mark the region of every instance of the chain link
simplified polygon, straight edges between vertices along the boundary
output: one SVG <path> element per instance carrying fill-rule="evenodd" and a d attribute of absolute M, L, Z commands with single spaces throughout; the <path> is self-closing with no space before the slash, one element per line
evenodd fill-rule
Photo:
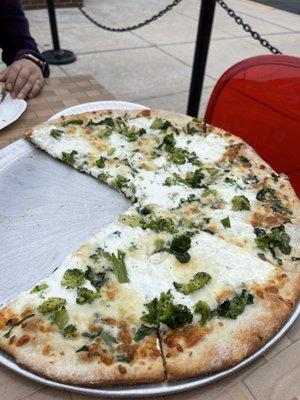
<path fill-rule="evenodd" d="M 280 51 L 275 47 L 270 44 L 267 40 L 262 38 L 256 31 L 253 31 L 249 24 L 244 23 L 243 19 L 237 15 L 236 14 L 223 0 L 217 0 L 217 3 L 227 12 L 230 17 L 234 19 L 237 24 L 242 26 L 243 30 L 251 35 L 254 40 L 258 40 L 261 45 L 269 50 L 271 53 L 276 54 L 282 54 L 282 52 Z"/>
<path fill-rule="evenodd" d="M 115 28 L 104 25 L 100 23 L 90 16 L 81 6 L 77 1 L 78 0 L 72 0 L 74 5 L 78 8 L 81 13 L 90 21 L 97 26 L 107 31 L 114 32 L 126 32 L 135 30 L 143 27 L 158 19 L 164 15 L 168 12 L 172 10 L 175 6 L 179 4 L 182 0 L 175 0 L 164 8 L 164 9 L 159 12 L 151 17 L 142 22 L 139 23 L 128 27 L 120 28 Z"/>

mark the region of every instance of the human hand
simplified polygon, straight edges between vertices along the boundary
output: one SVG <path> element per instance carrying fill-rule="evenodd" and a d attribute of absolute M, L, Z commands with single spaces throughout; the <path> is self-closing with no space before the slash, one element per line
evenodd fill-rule
<path fill-rule="evenodd" d="M 15 61 L 0 74 L 0 81 L 5 82 L 5 87 L 7 91 L 11 93 L 12 98 L 26 99 L 26 97 L 31 98 L 35 97 L 40 91 L 43 85 L 44 79 L 42 72 L 39 66 L 32 61 L 27 59 L 23 59 Z"/>

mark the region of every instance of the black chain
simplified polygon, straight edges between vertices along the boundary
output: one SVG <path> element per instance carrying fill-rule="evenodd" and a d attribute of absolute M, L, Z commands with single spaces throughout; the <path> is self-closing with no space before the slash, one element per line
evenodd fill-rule
<path fill-rule="evenodd" d="M 143 27 L 158 19 L 168 12 L 172 10 L 175 6 L 179 4 L 182 0 L 175 0 L 170 4 L 167 6 L 162 10 L 156 14 L 142 22 L 139 23 L 128 27 L 120 28 L 113 28 L 102 24 L 97 21 L 90 16 L 81 6 L 77 1 L 78 0 L 73 0 L 73 3 L 85 17 L 97 26 L 105 30 L 113 32 L 126 32 L 135 30 Z"/>
<path fill-rule="evenodd" d="M 283 53 L 270 44 L 267 40 L 262 38 L 257 32 L 252 30 L 252 29 L 249 24 L 244 23 L 243 19 L 237 15 L 236 14 L 223 0 L 217 0 L 217 1 L 222 8 L 226 11 L 231 18 L 234 18 L 235 22 L 239 25 L 241 25 L 244 31 L 251 34 L 252 38 L 259 41 L 260 44 L 264 47 L 268 49 L 271 53 L 276 54 L 281 54 Z"/>

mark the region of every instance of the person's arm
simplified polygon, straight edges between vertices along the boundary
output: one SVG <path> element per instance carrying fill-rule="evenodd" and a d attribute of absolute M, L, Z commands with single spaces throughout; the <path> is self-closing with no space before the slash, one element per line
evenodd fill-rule
<path fill-rule="evenodd" d="M 35 41 L 30 34 L 28 22 L 24 14 L 20 0 L 0 0 L 0 46 L 3 50 L 2 59 L 9 66 L 0 75 L 0 81 L 6 81 L 6 90 L 10 91 L 13 97 L 25 98 L 26 96 L 32 97 L 38 93 L 42 86 L 43 82 L 43 77 L 49 76 L 49 68 L 48 64 L 43 72 L 40 67 L 31 60 L 23 59 L 24 55 L 31 54 L 43 61 L 45 61 L 40 54 Z"/>

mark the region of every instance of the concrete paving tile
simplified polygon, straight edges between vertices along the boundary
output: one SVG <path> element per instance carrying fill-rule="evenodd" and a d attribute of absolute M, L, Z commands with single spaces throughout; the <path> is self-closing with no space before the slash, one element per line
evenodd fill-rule
<path fill-rule="evenodd" d="M 300 341 L 294 343 L 274 357 L 267 363 L 257 369 L 251 374 L 243 380 L 248 388 L 257 400 L 290 400 L 299 396 L 300 390 L 300 382 L 299 378 L 300 372 L 299 354 L 300 350 Z M 264 377 L 263 382 L 259 383 L 261 377 Z"/>
<path fill-rule="evenodd" d="M 299 317 L 292 327 L 287 333 L 288 338 L 292 341 L 294 342 L 300 339 L 300 319 Z"/>
<path fill-rule="evenodd" d="M 40 385 L 34 382 L 20 376 L 18 376 L 13 372 L 1 366 L 0 367 L 0 377 L 1 395 L 1 399 L 10 400 L 17 400 L 21 398 L 29 395 L 41 389 L 43 385 Z M 16 385 L 16 379 L 19 382 Z"/>
<path fill-rule="evenodd" d="M 255 400 L 254 398 L 247 388 L 247 387 L 241 382 L 231 387 L 219 396 L 216 397 L 215 400 Z"/>
<path fill-rule="evenodd" d="M 65 391 L 57 390 L 49 388 L 43 388 L 43 389 L 31 395 L 28 396 L 23 400 L 71 400 L 71 397 L 69 393 Z"/>
<path fill-rule="evenodd" d="M 66 76 L 66 73 L 59 67 L 55 65 L 51 65 L 50 67 L 50 71 L 51 77 L 62 77 Z"/>
<path fill-rule="evenodd" d="M 276 47 L 284 54 L 298 56 L 300 55 L 300 31 L 299 33 L 279 34 L 265 35 L 265 37 L 270 43 Z M 251 40 L 250 38 L 245 40 L 248 42 L 249 44 Z M 300 18 L 299 21 L 300 23 Z"/>
<path fill-rule="evenodd" d="M 145 98 L 163 95 L 167 93 L 183 91 L 187 89 L 190 79 L 191 69 L 155 48 L 138 49 L 110 52 L 79 56 L 76 63 L 64 66 L 63 69 L 68 75 L 75 75 L 80 73 L 91 74 L 105 87 L 120 100 L 133 100 L 139 98 Z"/>
<path fill-rule="evenodd" d="M 235 39 L 228 39 L 211 41 L 209 53 L 207 62 L 206 75 L 214 79 L 218 79 L 222 73 L 237 62 L 250 57 L 262 54 L 269 54 L 268 50 L 249 40 L 243 39 Z M 191 44 L 178 44 L 180 45 L 163 46 L 164 51 L 189 65 L 192 65 L 193 59 L 194 46 Z"/>

